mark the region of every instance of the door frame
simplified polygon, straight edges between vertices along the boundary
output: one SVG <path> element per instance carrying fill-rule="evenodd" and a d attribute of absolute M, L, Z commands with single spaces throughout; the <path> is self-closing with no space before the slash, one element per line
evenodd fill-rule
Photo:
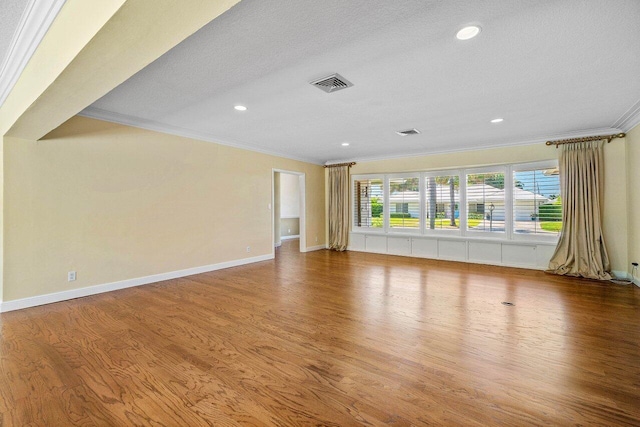
<path fill-rule="evenodd" d="M 284 173 L 298 176 L 299 184 L 299 210 L 300 214 L 299 219 L 300 224 L 299 225 L 300 230 L 299 233 L 299 248 L 300 252 L 307 252 L 306 237 L 306 174 L 303 172 L 281 169 L 273 168 L 272 173 L 271 188 L 272 186 L 271 197 L 271 231 L 272 253 L 275 257 L 275 173 Z"/>

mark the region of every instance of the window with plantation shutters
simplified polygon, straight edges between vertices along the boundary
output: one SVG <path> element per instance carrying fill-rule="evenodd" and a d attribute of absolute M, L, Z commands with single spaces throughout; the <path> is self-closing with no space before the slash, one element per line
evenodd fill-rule
<path fill-rule="evenodd" d="M 440 230 L 459 231 L 459 202 L 460 182 L 459 175 L 441 174 L 436 175 L 429 175 L 425 177 L 425 227 L 429 230 Z"/>
<path fill-rule="evenodd" d="M 528 163 L 484 166 L 464 169 L 380 174 L 352 175 L 352 231 L 381 233 L 398 236 L 406 235 L 430 237 L 446 235 L 471 239 L 514 240 L 546 243 L 557 241 L 562 229 L 562 202 L 558 166 L 556 159 Z M 397 244 L 398 239 L 389 241 Z"/>
<path fill-rule="evenodd" d="M 506 213 L 506 208 L 507 198 L 505 194 L 505 176 L 504 169 L 497 169 L 478 173 L 473 172 L 466 175 L 466 196 L 467 218 L 467 230 L 474 232 L 505 233 Z"/>
<path fill-rule="evenodd" d="M 389 230 L 403 231 L 416 230 L 420 230 L 420 180 L 419 176 L 405 176 L 401 177 L 393 177 L 389 178 Z"/>
<path fill-rule="evenodd" d="M 560 196 L 560 187 L 559 172 L 557 166 L 551 166 L 546 168 L 514 168 L 513 175 L 513 233 L 521 235 L 542 235 L 558 236 L 562 229 L 562 200 Z"/>
<path fill-rule="evenodd" d="M 384 178 L 372 178 L 370 179 L 359 179 L 353 180 L 353 224 L 354 228 L 369 229 L 383 229 L 384 195 Z"/>

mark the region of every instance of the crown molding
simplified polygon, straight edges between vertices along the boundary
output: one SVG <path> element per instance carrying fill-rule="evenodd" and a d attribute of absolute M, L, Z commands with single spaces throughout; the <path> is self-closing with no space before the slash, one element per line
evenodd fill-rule
<path fill-rule="evenodd" d="M 627 132 L 634 128 L 640 124 L 640 100 L 639 100 L 627 110 L 612 126 L 620 129 L 624 132 Z"/>
<path fill-rule="evenodd" d="M 292 156 L 290 154 L 278 151 L 261 149 L 245 144 L 227 140 L 223 140 L 208 133 L 195 131 L 150 120 L 113 112 L 93 107 L 87 107 L 77 115 L 85 117 L 124 125 L 193 139 L 209 142 L 264 154 L 317 165 L 323 164 L 314 159 Z"/>
<path fill-rule="evenodd" d="M 512 142 L 483 145 L 478 145 L 471 147 L 463 147 L 452 149 L 434 150 L 408 154 L 400 154 L 378 156 L 349 158 L 328 160 L 326 164 L 349 162 L 364 162 L 379 161 L 402 158 L 409 158 L 425 156 L 482 150 L 520 146 L 532 145 L 540 143 L 544 143 L 549 140 L 575 138 L 606 134 L 619 133 L 623 131 L 619 128 L 607 127 L 578 131 L 553 134 L 543 137 L 539 137 Z"/>
<path fill-rule="evenodd" d="M 326 160 L 323 164 L 313 159 L 296 157 L 277 151 L 260 149 L 244 144 L 222 140 L 207 133 L 194 131 L 149 120 L 113 112 L 93 107 L 88 107 L 78 114 L 80 116 L 134 127 L 218 144 L 260 153 L 318 165 L 323 165 L 346 162 L 366 162 L 402 158 L 408 158 L 432 155 L 510 147 L 515 146 L 533 145 L 539 143 L 544 143 L 549 140 L 574 138 L 605 134 L 609 134 L 623 132 L 618 128 L 604 127 L 572 132 L 553 134 L 542 137 L 500 144 L 494 144 L 470 147 L 463 147 L 455 149 L 437 150 L 407 154 L 384 155 L 380 156 Z"/>
<path fill-rule="evenodd" d="M 4 61 L 0 67 L 0 107 L 4 103 L 36 49 L 44 37 L 66 0 L 30 0 L 22 16 L 11 43 Z"/>

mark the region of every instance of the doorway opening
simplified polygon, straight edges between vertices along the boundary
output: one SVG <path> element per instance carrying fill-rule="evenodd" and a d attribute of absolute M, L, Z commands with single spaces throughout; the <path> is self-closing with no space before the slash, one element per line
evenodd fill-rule
<path fill-rule="evenodd" d="M 305 200 L 305 174 L 301 172 L 274 169 L 272 176 L 272 220 L 273 252 L 276 257 L 279 249 L 285 241 L 288 249 L 297 248 L 299 252 L 306 252 Z"/>

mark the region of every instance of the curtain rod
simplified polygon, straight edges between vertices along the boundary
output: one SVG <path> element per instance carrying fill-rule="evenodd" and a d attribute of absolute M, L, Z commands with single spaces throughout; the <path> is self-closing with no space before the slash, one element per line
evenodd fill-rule
<path fill-rule="evenodd" d="M 335 167 L 346 166 L 350 167 L 356 164 L 355 162 L 348 162 L 346 163 L 340 163 L 336 164 L 324 165 L 324 168 L 330 168 Z"/>
<path fill-rule="evenodd" d="M 566 139 L 562 140 L 552 141 L 545 141 L 547 146 L 555 145 L 557 149 L 558 145 L 566 144 L 584 142 L 600 140 L 606 139 L 608 144 L 612 139 L 619 138 L 623 138 L 627 135 L 624 133 L 617 133 L 619 134 L 606 135 L 586 137 Z"/>

